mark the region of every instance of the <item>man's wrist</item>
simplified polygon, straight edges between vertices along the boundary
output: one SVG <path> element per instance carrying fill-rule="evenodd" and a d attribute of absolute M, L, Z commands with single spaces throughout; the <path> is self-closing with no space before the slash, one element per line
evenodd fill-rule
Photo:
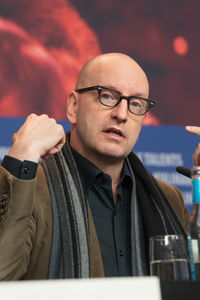
<path fill-rule="evenodd" d="M 8 156 L 9 156 L 13 158 L 23 162 L 24 160 L 33 162 L 38 163 L 40 159 L 40 156 L 38 152 L 34 149 L 29 147 L 27 150 L 26 147 L 15 145 L 13 144 L 8 154 Z"/>

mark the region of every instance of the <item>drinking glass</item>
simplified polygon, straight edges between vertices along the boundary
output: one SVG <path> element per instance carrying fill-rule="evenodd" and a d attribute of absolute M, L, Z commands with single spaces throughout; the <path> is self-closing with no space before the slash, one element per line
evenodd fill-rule
<path fill-rule="evenodd" d="M 150 274 L 153 276 L 159 276 L 160 280 L 171 281 L 175 281 L 188 280 L 190 279 L 188 258 L 184 243 L 183 237 L 180 235 L 159 235 L 150 238 Z"/>

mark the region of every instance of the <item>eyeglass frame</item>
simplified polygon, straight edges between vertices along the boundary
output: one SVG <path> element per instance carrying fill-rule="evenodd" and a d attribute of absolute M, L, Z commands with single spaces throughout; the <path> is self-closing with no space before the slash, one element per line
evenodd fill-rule
<path fill-rule="evenodd" d="M 149 109 L 150 109 L 155 105 L 155 101 L 151 100 L 138 96 L 126 96 L 124 95 L 120 92 L 119 91 L 112 88 L 107 87 L 98 85 L 94 86 L 92 86 L 84 88 L 74 90 L 76 91 L 74 92 L 81 93 L 82 93 L 90 91 L 95 90 L 98 92 L 99 98 L 99 102 L 103 105 L 107 107 L 111 107 L 112 108 L 117 106 L 122 100 L 123 99 L 127 100 L 128 104 L 128 109 L 132 114 L 139 115 L 143 115 L 147 113 Z M 114 106 L 110 106 L 105 104 L 101 102 L 100 98 L 101 94 L 101 91 L 104 89 L 109 90 L 115 92 L 117 92 L 119 95 L 119 99 L 115 105 Z M 130 110 L 129 105 L 130 101 L 132 98 L 139 99 L 146 101 L 148 104 L 147 109 L 144 113 L 140 114 L 135 113 Z"/>

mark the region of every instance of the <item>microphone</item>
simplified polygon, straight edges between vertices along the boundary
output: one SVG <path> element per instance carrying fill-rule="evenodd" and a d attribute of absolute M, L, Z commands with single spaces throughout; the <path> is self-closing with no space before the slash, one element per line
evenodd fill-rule
<path fill-rule="evenodd" d="M 185 176 L 191 178 L 191 170 L 188 168 L 183 167 L 181 166 L 177 166 L 176 169 L 176 171 Z"/>

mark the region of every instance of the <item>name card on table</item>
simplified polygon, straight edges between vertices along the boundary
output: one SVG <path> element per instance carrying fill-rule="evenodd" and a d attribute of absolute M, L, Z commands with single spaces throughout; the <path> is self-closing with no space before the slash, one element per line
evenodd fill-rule
<path fill-rule="evenodd" d="M 27 281 L 5 282 L 0 283 L 1 298 L 5 300 L 15 299 L 16 300 L 38 300 L 42 299 L 55 300 L 59 299 L 66 300 L 64 299 L 79 300 L 113 300 L 161 300 L 160 283 L 158 278 L 154 277 L 139 277 L 134 278 L 128 277 L 126 278 L 117 278 L 95 279 L 53 280 Z"/>

